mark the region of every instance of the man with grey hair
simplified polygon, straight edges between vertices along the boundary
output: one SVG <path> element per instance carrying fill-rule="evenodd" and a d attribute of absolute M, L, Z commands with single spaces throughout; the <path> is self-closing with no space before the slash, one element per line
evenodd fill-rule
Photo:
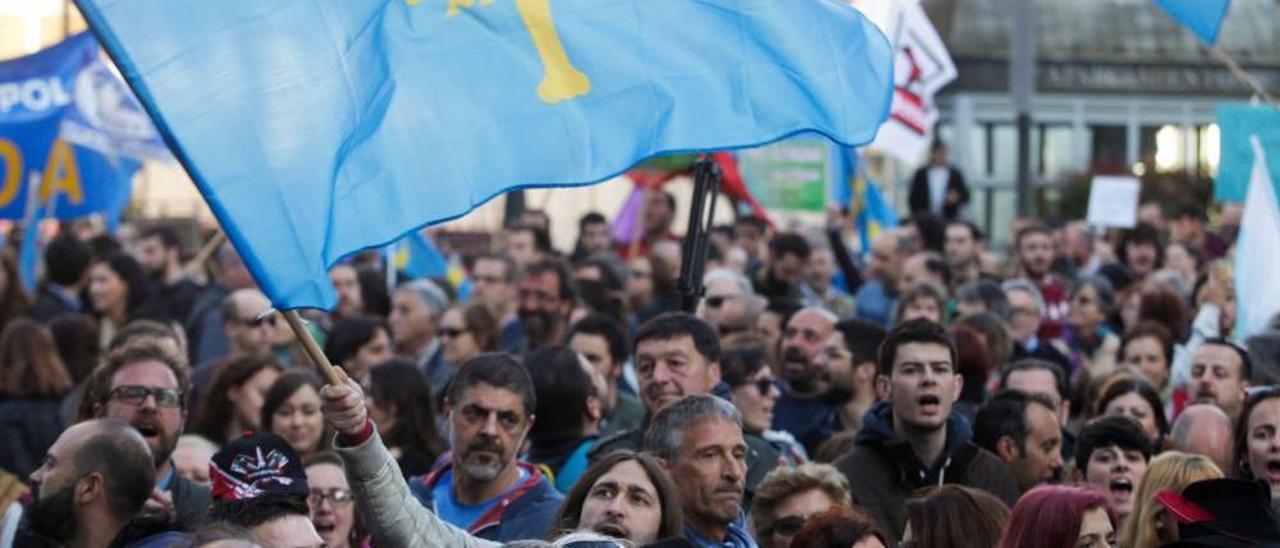
<path fill-rule="evenodd" d="M 706 274 L 703 281 L 706 291 L 706 295 L 699 305 L 698 316 L 713 326 L 722 337 L 732 333 L 745 331 L 754 327 L 757 318 L 763 307 L 763 299 L 755 295 L 751 282 L 742 274 L 723 268 L 716 268 Z"/>
<path fill-rule="evenodd" d="M 1066 372 L 1072 369 L 1068 358 L 1047 341 L 1041 341 L 1038 334 L 1041 328 L 1045 305 L 1043 298 L 1036 284 L 1026 278 L 1015 278 L 1004 282 L 1001 286 L 1008 304 L 1008 321 L 1016 343 L 1013 358 L 1017 360 L 1025 358 L 1036 358 L 1045 360 L 1056 364 Z"/>
<path fill-rule="evenodd" d="M 453 366 L 443 363 L 441 344 L 436 335 L 440 317 L 448 305 L 447 295 L 433 282 L 426 279 L 418 279 L 401 284 L 393 295 L 391 312 L 388 319 L 393 343 L 397 354 L 403 358 L 416 364 L 427 378 L 433 391 L 437 397 L 452 375 Z"/>
<path fill-rule="evenodd" d="M 1211 404 L 1197 404 L 1186 407 L 1173 424 L 1169 441 L 1169 449 L 1191 454 L 1203 455 L 1217 464 L 1222 471 L 1229 471 L 1235 468 L 1233 457 L 1234 446 L 1233 428 L 1231 420 L 1221 408 Z"/>
<path fill-rule="evenodd" d="M 666 407 L 655 416 L 645 436 L 644 449 L 658 458 L 672 477 L 676 478 L 685 517 L 685 538 L 695 546 L 753 548 L 758 546 L 747 530 L 744 500 L 748 450 L 742 430 L 742 416 L 729 402 L 712 395 L 689 395 Z"/>

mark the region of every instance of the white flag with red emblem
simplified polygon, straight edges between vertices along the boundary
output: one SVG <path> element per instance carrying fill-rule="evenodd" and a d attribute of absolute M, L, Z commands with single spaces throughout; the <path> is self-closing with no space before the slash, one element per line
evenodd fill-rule
<path fill-rule="evenodd" d="M 865 13 L 892 41 L 894 48 L 895 91 L 889 120 L 883 123 L 871 148 L 886 152 L 905 162 L 913 164 L 922 160 L 933 139 L 933 128 L 939 116 L 934 99 L 936 92 L 954 80 L 957 75 L 956 68 L 941 38 L 917 0 L 901 0 L 894 2 L 879 0 L 853 0 L 853 5 Z"/>

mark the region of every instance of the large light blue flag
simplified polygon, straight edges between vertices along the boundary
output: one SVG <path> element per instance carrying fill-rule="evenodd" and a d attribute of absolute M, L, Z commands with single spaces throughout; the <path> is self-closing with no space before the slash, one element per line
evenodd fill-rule
<path fill-rule="evenodd" d="M 337 299 L 325 275 L 328 266 L 362 248 L 385 244 L 422 225 L 455 218 L 496 195 L 519 187 L 579 185 L 604 180 L 651 156 L 676 152 L 755 146 L 810 129 L 848 145 L 869 142 L 887 115 L 892 85 L 892 51 L 886 38 L 853 8 L 837 0 L 255 0 L 75 0 L 177 154 L 256 278 L 277 308 L 329 307 Z"/>
<path fill-rule="evenodd" d="M 1253 174 L 1255 165 L 1255 152 L 1252 141 L 1256 136 L 1264 149 L 1270 151 L 1280 151 L 1280 108 L 1267 105 L 1252 105 L 1240 103 L 1223 103 L 1216 108 L 1220 131 L 1220 158 L 1218 175 L 1214 182 L 1214 198 L 1219 201 L 1230 202 L 1243 202 Z M 1280 173 L 1280 153 L 1270 153 L 1267 158 L 1269 172 Z"/>
<path fill-rule="evenodd" d="M 1190 30 L 1209 46 L 1216 43 L 1221 25 L 1229 8 L 1230 0 L 1153 0 L 1156 4 L 1162 8 L 1175 20 Z"/>

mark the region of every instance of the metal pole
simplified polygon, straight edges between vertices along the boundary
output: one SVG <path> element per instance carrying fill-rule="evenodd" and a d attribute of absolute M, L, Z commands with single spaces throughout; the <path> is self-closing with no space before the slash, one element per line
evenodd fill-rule
<path fill-rule="evenodd" d="M 1016 112 L 1017 136 L 1017 178 L 1016 182 L 1017 212 L 1020 217 L 1034 216 L 1032 196 L 1033 173 L 1031 159 L 1032 97 L 1034 92 L 1036 48 L 1036 24 L 1034 0 L 1016 0 L 1013 12 L 1014 21 L 1010 47 L 1010 85 Z"/>
<path fill-rule="evenodd" d="M 714 208 L 716 192 L 720 183 L 720 173 L 717 165 L 707 155 L 703 155 L 693 166 L 694 178 L 694 192 L 691 203 L 688 226 L 684 246 L 680 273 L 677 283 L 677 291 L 680 297 L 681 310 L 691 313 L 695 311 L 703 293 L 702 278 L 705 269 L 706 247 L 710 243 L 709 230 L 714 220 L 714 209 L 710 211 L 704 224 L 704 212 L 707 208 L 706 199 L 709 192 L 713 198 L 711 206 Z"/>

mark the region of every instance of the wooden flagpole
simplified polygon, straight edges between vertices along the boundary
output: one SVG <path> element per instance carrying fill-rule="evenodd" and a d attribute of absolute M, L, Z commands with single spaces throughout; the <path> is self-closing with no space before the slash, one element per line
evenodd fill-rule
<path fill-rule="evenodd" d="M 1208 48 L 1209 52 L 1229 69 L 1235 77 L 1265 102 L 1273 106 L 1280 107 L 1280 102 L 1254 79 L 1232 58 L 1223 51 L 1220 47 L 1215 46 Z"/>
<path fill-rule="evenodd" d="M 295 310 L 283 311 L 284 317 L 303 347 L 306 353 L 326 379 L 330 385 L 337 386 L 343 385 L 336 372 L 335 368 L 325 355 L 299 315 Z"/>

